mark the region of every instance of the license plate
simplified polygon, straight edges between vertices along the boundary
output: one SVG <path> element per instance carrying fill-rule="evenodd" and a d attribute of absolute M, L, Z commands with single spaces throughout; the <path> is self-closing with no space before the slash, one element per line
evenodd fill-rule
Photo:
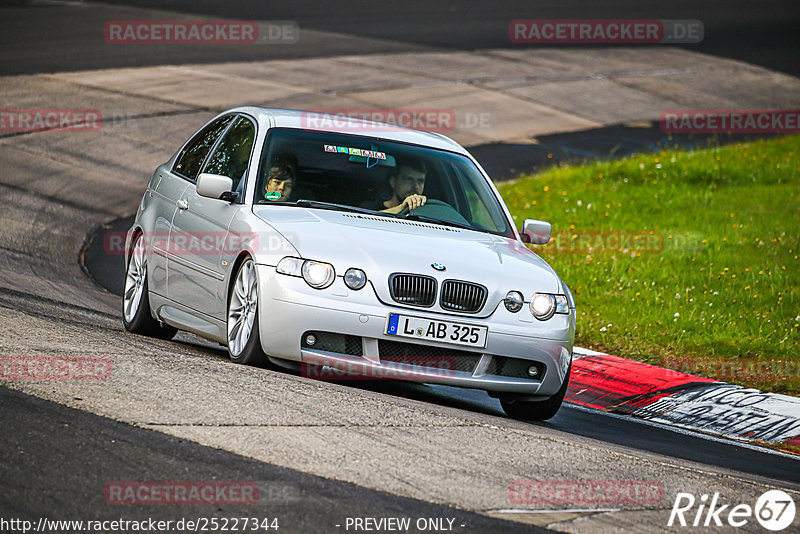
<path fill-rule="evenodd" d="M 479 326 L 428 319 L 391 313 L 388 322 L 387 331 L 388 335 L 449 343 L 473 347 L 482 348 L 486 347 L 486 339 L 488 330 L 487 326 Z"/>

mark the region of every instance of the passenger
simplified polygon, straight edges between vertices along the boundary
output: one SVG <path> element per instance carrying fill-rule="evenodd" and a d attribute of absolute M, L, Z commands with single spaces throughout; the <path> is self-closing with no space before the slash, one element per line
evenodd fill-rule
<path fill-rule="evenodd" d="M 278 163 L 270 166 L 265 189 L 265 199 L 273 201 L 287 201 L 291 196 L 296 174 L 292 167 L 284 163 Z"/>

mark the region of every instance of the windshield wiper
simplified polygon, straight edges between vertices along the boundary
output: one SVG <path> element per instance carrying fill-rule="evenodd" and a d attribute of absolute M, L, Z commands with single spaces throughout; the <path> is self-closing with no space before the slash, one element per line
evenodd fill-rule
<path fill-rule="evenodd" d="M 294 206 L 315 208 L 346 211 L 374 215 L 387 216 L 387 214 L 365 208 L 327 202 L 304 199 L 300 199 L 296 201 L 273 201 L 264 199 L 258 201 L 258 204 L 263 205 L 271 205 Z"/>
<path fill-rule="evenodd" d="M 318 201 L 303 199 L 299 199 L 294 204 L 298 206 L 305 207 L 324 209 L 338 210 L 372 215 L 387 216 L 386 214 L 370 209 L 341 204 Z"/>
<path fill-rule="evenodd" d="M 412 212 L 408 214 L 403 218 L 424 222 L 460 228 L 475 231 L 482 231 L 478 229 L 471 226 L 460 223 L 428 216 L 421 215 L 415 214 Z"/>

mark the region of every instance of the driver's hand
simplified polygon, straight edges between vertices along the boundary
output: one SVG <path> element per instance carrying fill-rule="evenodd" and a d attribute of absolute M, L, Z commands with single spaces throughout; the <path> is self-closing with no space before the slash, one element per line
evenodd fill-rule
<path fill-rule="evenodd" d="M 409 210 L 413 210 L 425 204 L 427 199 L 424 195 L 412 194 L 405 198 L 401 207 L 408 207 Z"/>

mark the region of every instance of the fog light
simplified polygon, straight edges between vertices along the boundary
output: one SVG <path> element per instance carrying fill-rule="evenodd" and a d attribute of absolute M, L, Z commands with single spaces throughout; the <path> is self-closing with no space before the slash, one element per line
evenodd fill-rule
<path fill-rule="evenodd" d="M 531 365 L 528 369 L 528 375 L 533 378 L 537 377 L 540 373 L 540 371 L 539 367 L 535 365 Z"/>
<path fill-rule="evenodd" d="M 308 334 L 305 339 L 305 341 L 306 345 L 311 346 L 315 345 L 316 341 L 316 336 L 312 334 Z"/>

